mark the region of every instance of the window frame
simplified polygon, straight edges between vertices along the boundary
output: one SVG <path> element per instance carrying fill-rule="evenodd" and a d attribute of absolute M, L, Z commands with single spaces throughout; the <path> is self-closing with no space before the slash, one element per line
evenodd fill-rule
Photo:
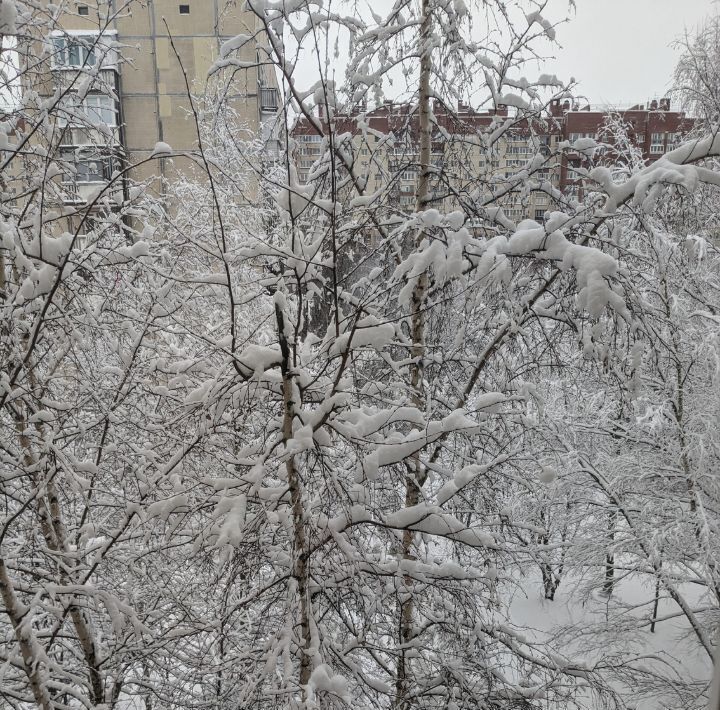
<path fill-rule="evenodd" d="M 105 30 L 101 32 L 94 30 L 53 30 L 47 38 L 53 48 L 51 59 L 51 69 L 59 71 L 75 71 L 94 67 L 99 63 L 101 70 L 117 66 L 117 51 L 108 46 L 108 43 L 116 41 L 117 30 Z M 72 53 L 77 49 L 77 62 L 71 63 Z M 92 57 L 92 61 L 87 61 L 88 56 Z"/>
<path fill-rule="evenodd" d="M 61 163 L 64 168 L 61 178 L 62 185 L 83 185 L 106 184 L 110 181 L 114 167 L 114 157 L 110 152 L 101 150 L 95 146 L 75 146 L 69 145 L 60 147 L 60 155 Z M 94 169 L 78 170 L 78 166 L 90 166 L 94 164 L 100 164 L 100 170 Z M 71 164 L 76 171 L 72 174 L 67 169 Z"/>

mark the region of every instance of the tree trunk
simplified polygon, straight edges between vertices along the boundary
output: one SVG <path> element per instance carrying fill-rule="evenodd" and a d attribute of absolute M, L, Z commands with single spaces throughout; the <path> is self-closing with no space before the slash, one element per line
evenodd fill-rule
<path fill-rule="evenodd" d="M 307 686 L 312 672 L 313 660 L 310 650 L 311 642 L 311 604 L 309 591 L 308 550 L 305 532 L 305 521 L 302 497 L 302 486 L 294 455 L 286 460 L 286 474 L 291 503 L 293 526 L 293 542 L 292 577 L 296 586 L 295 592 L 299 600 L 300 620 L 299 618 L 300 636 L 298 641 L 299 655 L 299 680 L 301 703 L 303 709 L 307 704 Z M 284 407 L 283 420 L 283 438 L 286 443 L 293 437 L 292 427 L 295 414 L 295 402 L 293 398 L 293 372 L 290 349 L 285 329 L 285 314 L 276 299 L 275 309 L 280 347 L 282 356 L 281 365 Z"/>
<path fill-rule="evenodd" d="M 25 672 L 27 677 L 36 703 L 41 710 L 53 710 L 53 704 L 50 698 L 40 670 L 40 659 L 36 655 L 35 650 L 38 646 L 31 624 L 23 620 L 28 611 L 18 600 L 4 560 L 0 557 L 0 593 L 6 613 L 12 625 L 21 653 Z"/>
<path fill-rule="evenodd" d="M 417 212 L 424 210 L 428 202 L 431 153 L 431 97 L 430 86 L 431 64 L 431 0 L 422 0 L 420 38 L 420 63 L 418 120 L 419 142 L 419 174 L 416 189 L 415 208 Z M 411 301 L 411 334 L 412 338 L 410 376 L 413 405 L 421 411 L 425 409 L 424 386 L 424 362 L 425 324 L 424 309 L 428 278 L 424 270 L 417 278 Z M 411 674 L 407 655 L 408 647 L 413 638 L 414 599 L 412 589 L 412 578 L 404 575 L 399 614 L 399 649 L 397 665 L 395 710 L 410 710 Z M 405 480 L 405 508 L 419 504 L 421 490 L 426 477 L 417 451 L 410 459 Z M 402 539 L 402 560 L 414 560 L 414 532 L 405 529 Z M 420 246 L 427 235 L 421 229 L 416 238 L 416 247 Z"/>

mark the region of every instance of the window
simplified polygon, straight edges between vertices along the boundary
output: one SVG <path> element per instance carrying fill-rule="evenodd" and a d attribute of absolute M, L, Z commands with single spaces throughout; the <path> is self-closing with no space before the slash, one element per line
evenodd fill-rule
<path fill-rule="evenodd" d="M 92 125 L 105 124 L 109 126 L 117 126 L 117 112 L 115 102 L 113 98 L 104 94 L 89 94 L 79 105 L 75 96 L 69 95 L 64 103 L 64 108 L 66 112 L 60 120 L 61 125 L 81 125 L 87 123 Z"/>
<path fill-rule="evenodd" d="M 664 152 L 665 148 L 665 133 L 652 133 L 651 137 L 650 154 L 660 154 Z"/>
<path fill-rule="evenodd" d="M 105 182 L 111 179 L 113 168 L 113 162 L 111 156 L 101 153 L 97 148 L 62 148 L 61 153 L 61 158 L 64 164 L 65 170 L 63 177 L 63 183 L 88 183 Z"/>
<path fill-rule="evenodd" d="M 579 194 L 579 185 L 571 185 L 566 187 L 564 191 L 567 196 L 578 199 Z"/>
<path fill-rule="evenodd" d="M 595 133 L 587 132 L 584 133 L 580 132 L 573 132 L 569 134 L 568 139 L 570 142 L 574 142 L 579 139 L 590 138 L 595 139 Z"/>
<path fill-rule="evenodd" d="M 546 210 L 540 209 L 536 209 L 534 214 L 534 218 L 537 222 L 541 223 L 544 221 L 545 211 Z"/>
<path fill-rule="evenodd" d="M 94 45 L 97 40 L 97 36 L 78 36 L 68 37 L 63 36 L 51 38 L 54 47 L 53 62 L 55 67 L 71 67 L 94 66 L 96 62 L 96 58 Z"/>
<path fill-rule="evenodd" d="M 190 13 L 190 5 L 188 4 L 180 4 L 179 7 L 179 14 L 184 15 L 189 15 Z"/>
<path fill-rule="evenodd" d="M 78 15 L 83 16 L 88 16 L 89 14 L 89 9 L 87 5 L 78 5 L 77 9 Z"/>
<path fill-rule="evenodd" d="M 112 97 L 101 94 L 92 94 L 87 96 L 83 102 L 83 110 L 91 124 L 105 123 L 109 126 L 113 126 L 117 125 L 117 115 L 115 103 Z"/>

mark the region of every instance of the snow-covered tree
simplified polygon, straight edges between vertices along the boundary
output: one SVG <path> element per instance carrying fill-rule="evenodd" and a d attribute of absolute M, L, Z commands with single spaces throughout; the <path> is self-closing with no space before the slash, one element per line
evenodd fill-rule
<path fill-rule="evenodd" d="M 163 160 L 184 161 L 162 204 L 142 185 L 131 185 L 122 160 L 98 195 L 67 205 L 68 163 L 57 134 L 69 121 L 86 121 L 76 92 L 21 91 L 3 123 L 2 294 L 0 394 L 2 523 L 0 558 L 2 698 L 14 707 L 69 708 L 446 708 L 621 707 L 630 684 L 654 698 L 673 686 L 676 706 L 697 707 L 706 696 L 705 675 L 660 681 L 683 668 L 667 655 L 663 666 L 645 659 L 644 637 L 680 618 L 692 648 L 710 658 L 716 613 L 716 436 L 702 413 L 716 411 L 717 260 L 712 241 L 695 210 L 697 186 L 719 183 L 708 159 L 720 154 L 720 140 L 712 134 L 689 141 L 647 167 L 631 156 L 618 167 L 623 126 L 608 123 L 609 153 L 588 138 L 571 145 L 545 142 L 548 103 L 569 90 L 554 77 L 524 78 L 538 41 L 554 40 L 549 3 L 398 1 L 383 15 L 320 2 L 282 3 L 248 0 L 258 36 L 241 35 L 222 45 L 213 69 L 276 71 L 280 81 L 286 150 L 269 170 L 261 139 L 247 135 L 214 91 L 188 98 L 200 148 L 181 155 L 162 149 Z M 2 45 L 21 86 L 39 84 L 55 46 L 42 42 L 54 28 L 53 16 L 25 3 L 18 15 L 0 14 L 11 40 Z M 557 607 L 561 598 L 604 599 L 611 625 L 586 617 L 572 633 L 520 621 L 512 604 L 519 589 Z M 571 150 L 589 155 L 584 201 L 563 196 L 546 173 Z M 403 124 L 383 133 L 370 127 L 364 107 L 381 102 L 392 81 L 408 106 Z M 301 181 L 290 127 L 299 116 L 322 147 Z M 531 149 L 523 163 L 495 171 L 497 156 L 520 134 Z M 457 104 L 491 106 L 496 115 L 484 125 L 465 124 Z M 542 219 L 511 219 L 539 192 L 549 205 Z M 412 176 L 410 201 L 396 197 L 403 174 Z M 89 68 L 78 75 L 84 91 L 101 77 Z M 342 41 L 349 56 L 345 76 L 336 67 Z M 104 150 L 113 134 L 90 124 Z M 261 36 L 254 63 L 241 49 Z M 644 590 L 638 602 L 624 592 L 636 580 Z M 303 55 L 317 63 L 309 83 Z"/>

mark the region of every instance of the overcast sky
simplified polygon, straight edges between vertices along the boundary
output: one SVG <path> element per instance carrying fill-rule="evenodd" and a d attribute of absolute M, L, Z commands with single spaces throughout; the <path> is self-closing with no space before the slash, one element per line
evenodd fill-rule
<path fill-rule="evenodd" d="M 707 17 L 720 11 L 720 0 L 575 0 L 576 11 L 570 10 L 570 21 L 557 27 L 556 38 L 560 46 L 548 43 L 535 47 L 546 59 L 538 66 L 532 62 L 526 64 L 521 73 L 530 79 L 542 73 L 555 74 L 564 82 L 573 77 L 579 82 L 574 94 L 588 98 L 591 104 L 620 106 L 646 102 L 650 99 L 664 97 L 671 86 L 673 71 L 682 50 L 672 45 L 687 32 L 692 35 Z M 317 81 L 316 57 L 306 53 L 299 63 L 302 68 L 300 84 L 305 89 Z M 567 16 L 570 0 L 550 0 L 543 14 L 553 23 Z M 360 5 L 367 6 L 380 13 L 388 11 L 395 0 L 361 0 Z M 401 79 L 392 86 L 384 84 L 387 98 L 396 98 L 406 84 Z M 341 81 L 341 67 L 344 63 L 345 53 L 341 47 L 340 59 L 332 61 L 338 72 L 334 79 Z M 477 17 L 475 27 L 482 27 L 482 17 Z M 532 10 L 532 5 L 526 1 L 524 8 Z"/>
<path fill-rule="evenodd" d="M 720 8 L 715 0 L 576 0 L 577 10 L 570 23 L 558 28 L 558 40 L 563 48 L 554 50 L 557 58 L 544 66 L 563 79 L 573 76 L 580 81 L 579 91 L 596 104 L 645 103 L 648 98 L 663 96 L 669 87 L 680 50 L 671 47 L 672 43 L 681 36 L 686 28 L 691 32 L 706 17 Z"/>

